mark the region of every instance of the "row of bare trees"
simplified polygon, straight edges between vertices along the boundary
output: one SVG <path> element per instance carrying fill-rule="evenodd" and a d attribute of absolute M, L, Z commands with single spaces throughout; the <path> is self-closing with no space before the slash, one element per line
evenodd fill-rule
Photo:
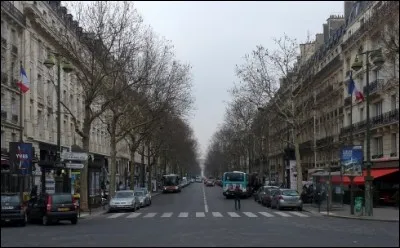
<path fill-rule="evenodd" d="M 320 116 L 323 123 L 321 127 L 328 137 L 335 124 L 327 111 L 328 103 L 327 99 L 320 99 L 316 102 L 313 93 L 317 92 L 319 86 L 315 82 L 317 63 L 313 58 L 314 48 L 310 42 L 306 42 L 303 51 L 299 52 L 299 43 L 285 34 L 281 39 L 274 39 L 276 49 L 269 49 L 259 45 L 251 54 L 245 56 L 243 65 L 236 66 L 236 72 L 239 82 L 231 91 L 233 98 L 228 107 L 224 123 L 214 135 L 209 148 L 205 165 L 208 173 L 218 174 L 229 169 L 246 169 L 250 172 L 256 172 L 250 167 L 258 164 L 262 175 L 268 170 L 267 163 L 263 163 L 264 159 L 275 146 L 283 151 L 286 146 L 293 148 L 295 152 L 297 177 L 297 189 L 302 190 L 302 162 L 303 154 L 300 146 L 304 133 L 310 132 L 309 128 L 314 115 Z M 380 37 L 387 59 L 398 65 L 398 9 L 393 8 L 392 4 L 382 9 L 387 15 L 382 15 L 380 20 L 372 20 L 379 28 L 378 36 Z M 398 66 L 394 82 L 398 86 Z M 340 91 L 329 92 L 328 99 Z M 388 14 L 393 17 L 389 21 L 383 22 Z M 332 149 L 333 144 L 328 144 L 327 149 Z"/>
<path fill-rule="evenodd" d="M 197 167 L 197 144 L 190 127 L 184 119 L 191 109 L 193 101 L 191 93 L 191 66 L 176 60 L 171 42 L 157 36 L 150 27 L 144 25 L 132 2 L 113 2 L 93 1 L 91 2 L 73 2 L 68 6 L 73 12 L 80 25 L 73 33 L 69 28 L 57 30 L 60 44 L 59 50 L 62 56 L 72 62 L 76 69 L 76 76 L 84 101 L 82 122 L 68 107 L 66 103 L 62 103 L 64 108 L 72 117 L 75 127 L 75 131 L 82 139 L 82 147 L 85 152 L 90 152 L 91 131 L 96 122 L 101 121 L 107 128 L 109 139 L 110 153 L 110 189 L 111 195 L 115 190 L 117 145 L 122 143 L 129 147 L 132 162 L 135 162 L 135 153 L 140 152 L 147 161 L 148 167 L 152 168 L 159 163 L 162 151 L 166 151 L 164 155 L 164 160 L 170 157 L 169 165 L 179 165 L 179 169 L 191 170 Z M 81 171 L 81 208 L 87 208 L 88 198 L 88 165 Z M 133 187 L 133 174 L 131 169 L 131 187 Z"/>

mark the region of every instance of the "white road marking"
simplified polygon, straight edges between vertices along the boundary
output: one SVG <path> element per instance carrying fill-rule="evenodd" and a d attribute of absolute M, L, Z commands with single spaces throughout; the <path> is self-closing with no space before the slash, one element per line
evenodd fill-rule
<path fill-rule="evenodd" d="M 196 212 L 196 217 L 205 217 L 205 213 L 203 212 Z"/>
<path fill-rule="evenodd" d="M 140 213 L 133 213 L 129 215 L 125 218 L 136 218 L 142 214 Z"/>
<path fill-rule="evenodd" d="M 275 216 L 267 212 L 260 212 L 258 213 L 266 217 L 273 217 Z"/>
<path fill-rule="evenodd" d="M 203 195 L 204 205 L 205 213 L 209 212 L 208 211 L 208 207 L 206 195 L 205 191 L 205 187 L 203 183 L 202 189 L 203 187 Z"/>
<path fill-rule="evenodd" d="M 125 213 L 116 213 L 106 218 L 112 219 L 117 218 L 123 215 L 125 215 Z"/>
<path fill-rule="evenodd" d="M 213 217 L 223 217 L 221 213 L 219 212 L 212 212 Z"/>
<path fill-rule="evenodd" d="M 274 213 L 279 215 L 283 217 L 293 217 L 291 216 L 290 215 L 283 212 L 275 211 Z"/>
<path fill-rule="evenodd" d="M 183 218 L 184 218 L 188 217 L 188 212 L 181 212 L 178 216 L 178 217 Z"/>
<path fill-rule="evenodd" d="M 257 217 L 257 215 L 256 215 L 251 212 L 243 212 L 243 214 L 244 214 L 248 217 L 255 218 L 253 217 Z"/>
<path fill-rule="evenodd" d="M 227 212 L 230 217 L 240 217 L 237 213 L 233 212 Z"/>
<path fill-rule="evenodd" d="M 149 213 L 144 216 L 142 217 L 145 218 L 151 218 L 155 217 L 157 213 Z"/>
<path fill-rule="evenodd" d="M 167 218 L 171 217 L 173 213 L 171 212 L 166 212 L 168 213 L 164 213 L 160 216 L 163 218 Z"/>
<path fill-rule="evenodd" d="M 309 216 L 299 212 L 291 211 L 292 212 L 288 212 L 294 215 L 296 215 L 300 217 L 309 217 Z"/>

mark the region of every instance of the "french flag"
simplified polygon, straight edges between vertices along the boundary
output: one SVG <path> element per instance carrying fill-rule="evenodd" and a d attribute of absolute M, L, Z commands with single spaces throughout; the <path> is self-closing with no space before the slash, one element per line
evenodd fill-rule
<path fill-rule="evenodd" d="M 351 72 L 348 87 L 348 94 L 351 95 L 354 93 L 355 96 L 357 101 L 364 101 L 364 96 L 361 91 L 358 90 L 354 81 L 352 77 L 352 73 Z"/>
<path fill-rule="evenodd" d="M 19 87 L 22 92 L 22 93 L 26 93 L 29 89 L 30 83 L 25 71 L 22 65 L 21 64 L 20 70 L 20 74 L 21 80 L 17 82 L 17 86 Z"/>

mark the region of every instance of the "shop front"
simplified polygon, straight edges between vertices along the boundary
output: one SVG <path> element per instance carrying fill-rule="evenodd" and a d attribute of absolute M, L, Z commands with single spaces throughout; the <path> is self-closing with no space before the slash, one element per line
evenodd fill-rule
<path fill-rule="evenodd" d="M 101 200 L 102 182 L 104 178 L 104 169 L 108 163 L 107 158 L 103 155 L 91 153 L 88 158 L 88 165 L 89 171 L 88 169 L 89 175 L 88 182 L 89 188 L 88 186 L 91 207 L 101 206 Z"/>

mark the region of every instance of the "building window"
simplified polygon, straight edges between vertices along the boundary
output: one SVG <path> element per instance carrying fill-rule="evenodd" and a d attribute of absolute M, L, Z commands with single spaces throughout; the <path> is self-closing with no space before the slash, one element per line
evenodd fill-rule
<path fill-rule="evenodd" d="M 17 106 L 16 99 L 13 97 L 11 100 L 11 111 L 12 115 L 17 115 Z"/>
<path fill-rule="evenodd" d="M 396 98 L 396 94 L 392 94 L 394 95 L 391 95 L 391 110 L 395 110 L 396 108 L 396 103 L 397 99 Z"/>
<path fill-rule="evenodd" d="M 39 97 L 43 98 L 44 94 L 44 87 L 42 81 L 42 77 L 39 73 L 37 76 L 37 88 L 38 92 L 37 92 Z"/>
<path fill-rule="evenodd" d="M 375 147 L 375 155 L 383 155 L 383 137 L 378 137 L 374 139 Z"/>
<path fill-rule="evenodd" d="M 362 121 L 364 120 L 364 108 L 360 108 L 360 113 L 359 111 L 360 115 L 359 120 Z"/>
<path fill-rule="evenodd" d="M 397 134 L 395 133 L 393 133 L 391 137 L 391 153 L 394 154 L 392 153 L 396 154 L 397 152 Z"/>
<path fill-rule="evenodd" d="M 375 116 L 378 116 L 382 114 L 382 101 L 378 102 L 374 104 L 375 108 Z"/>
<path fill-rule="evenodd" d="M 3 131 L 1 131 L 1 148 L 6 148 L 6 147 L 5 132 Z"/>
<path fill-rule="evenodd" d="M 11 140 L 12 142 L 16 142 L 17 140 L 16 134 L 14 133 L 12 133 L 11 136 Z"/>
<path fill-rule="evenodd" d="M 348 121 L 348 125 L 351 125 L 352 123 L 352 118 L 351 113 L 348 113 L 348 117 L 347 115 L 348 119 L 347 117 Z"/>

